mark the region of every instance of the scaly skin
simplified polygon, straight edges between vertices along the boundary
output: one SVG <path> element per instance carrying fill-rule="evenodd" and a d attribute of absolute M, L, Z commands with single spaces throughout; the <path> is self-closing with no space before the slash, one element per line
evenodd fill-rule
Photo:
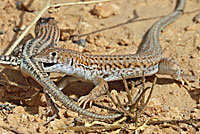
<path fill-rule="evenodd" d="M 29 76 L 33 78 L 36 81 L 44 88 L 44 92 L 48 93 L 59 101 L 65 106 L 79 113 L 88 117 L 100 119 L 111 119 L 116 118 L 122 116 L 122 114 L 104 115 L 102 115 L 90 112 L 76 105 L 72 100 L 62 93 L 59 89 L 50 79 L 48 75 L 44 70 L 43 68 L 43 64 L 36 61 L 36 60 L 29 58 L 34 55 L 38 53 L 44 49 L 54 46 L 57 42 L 59 38 L 59 29 L 58 29 L 56 24 L 52 18 L 51 19 L 47 20 L 49 19 L 39 20 L 39 21 L 36 26 L 36 37 L 33 39 L 29 40 L 23 45 L 21 49 L 22 53 L 18 52 L 19 57 L 11 56 L 0 56 L 0 64 L 3 66 L 9 67 L 11 68 L 20 70 L 24 75 L 25 76 Z"/>
<path fill-rule="evenodd" d="M 44 70 L 48 72 L 59 72 L 87 80 L 92 81 L 96 86 L 89 94 L 80 98 L 79 100 L 82 104 L 85 101 L 84 107 L 87 102 L 92 101 L 106 92 L 105 88 L 107 88 L 107 81 L 121 80 L 122 76 L 126 78 L 142 77 L 143 71 L 145 76 L 149 76 L 155 74 L 167 74 L 172 76 L 176 80 L 182 81 L 182 79 L 187 79 L 191 80 L 196 79 L 192 76 L 187 75 L 181 73 L 181 70 L 177 62 L 169 58 L 163 58 L 163 50 L 159 42 L 159 35 L 161 30 L 166 26 L 178 18 L 182 13 L 185 6 L 185 0 L 178 0 L 177 5 L 174 11 L 170 14 L 162 18 L 152 25 L 145 35 L 144 38 L 135 54 L 121 55 L 94 55 L 86 54 L 75 51 L 69 49 L 55 48 L 49 48 L 35 56 L 32 58 L 43 63 L 54 63 L 49 66 L 45 66 Z"/>

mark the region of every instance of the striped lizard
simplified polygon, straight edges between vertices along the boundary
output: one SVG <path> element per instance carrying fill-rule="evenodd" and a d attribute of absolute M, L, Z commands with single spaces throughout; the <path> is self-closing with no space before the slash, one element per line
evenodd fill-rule
<path fill-rule="evenodd" d="M 85 116 L 100 119 L 111 119 L 119 117 L 123 115 L 124 114 L 103 115 L 98 114 L 90 112 L 82 108 L 77 105 L 67 96 L 62 93 L 59 89 L 50 79 L 48 75 L 44 70 L 43 68 L 43 64 L 35 60 L 30 58 L 31 56 L 40 52 L 44 49 L 56 45 L 59 38 L 59 30 L 56 24 L 53 19 L 49 18 L 50 19 L 40 19 L 36 25 L 35 31 L 36 37 L 27 41 L 22 47 L 16 55 L 20 55 L 18 57 L 11 55 L 4 55 L 0 56 L 0 65 L 8 67 L 12 69 L 20 70 L 24 75 L 25 76 L 30 76 L 44 88 L 44 92 L 49 94 L 54 97 L 59 101 L 66 107 L 71 109 Z"/>
<path fill-rule="evenodd" d="M 92 103 L 92 101 L 106 92 L 105 88 L 109 88 L 108 87 L 107 81 L 121 80 L 122 76 L 128 78 L 141 77 L 144 71 L 144 76 L 149 76 L 155 74 L 164 74 L 171 75 L 172 78 L 179 81 L 183 81 L 185 79 L 192 80 L 196 78 L 182 73 L 180 67 L 176 61 L 169 58 L 163 58 L 163 50 L 159 42 L 159 36 L 160 32 L 164 27 L 172 22 L 178 18 L 182 13 L 184 9 L 185 5 L 185 0 L 177 0 L 177 4 L 175 10 L 170 14 L 162 18 L 152 25 L 150 29 L 146 33 L 143 40 L 135 54 L 121 55 L 94 55 L 82 53 L 68 49 L 56 48 L 49 48 L 33 57 L 32 58 L 44 64 L 47 63 L 52 63 L 51 65 L 43 67 L 46 72 L 60 72 L 72 76 L 73 81 L 82 79 L 88 80 L 94 83 L 97 86 L 87 95 L 79 98 L 79 105 L 84 103 L 83 108 L 88 102 Z M 70 77 L 66 78 L 69 82 Z M 68 83 L 66 81 L 65 85 Z"/>

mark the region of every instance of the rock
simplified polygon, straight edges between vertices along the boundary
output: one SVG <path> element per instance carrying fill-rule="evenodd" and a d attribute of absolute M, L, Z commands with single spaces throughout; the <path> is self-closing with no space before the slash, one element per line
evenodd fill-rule
<path fill-rule="evenodd" d="M 61 41 L 65 41 L 69 40 L 70 36 L 74 33 L 74 30 L 72 29 L 64 29 L 66 30 L 61 30 L 60 33 L 60 39 Z"/>
<path fill-rule="evenodd" d="M 200 104 L 197 104 L 196 107 L 198 109 L 200 109 Z"/>
<path fill-rule="evenodd" d="M 196 29 L 196 25 L 194 24 L 192 25 L 190 25 L 184 28 L 185 31 L 195 31 Z"/>
<path fill-rule="evenodd" d="M 193 21 L 193 22 L 198 23 L 200 23 L 200 13 L 198 13 L 198 14 L 194 16 Z"/>
<path fill-rule="evenodd" d="M 131 40 L 123 38 L 121 38 L 118 43 L 119 45 L 123 46 L 127 46 L 131 44 Z"/>
<path fill-rule="evenodd" d="M 98 16 L 100 18 L 107 18 L 113 15 L 114 15 L 118 14 L 120 10 L 119 6 L 116 5 L 112 3 L 98 3 L 100 4 L 96 4 L 92 10 L 91 13 L 94 15 Z"/>

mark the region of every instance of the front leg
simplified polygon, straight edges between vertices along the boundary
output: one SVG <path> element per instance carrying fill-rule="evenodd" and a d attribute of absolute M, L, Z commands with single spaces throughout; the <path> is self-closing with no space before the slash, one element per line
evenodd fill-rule
<path fill-rule="evenodd" d="M 90 103 L 90 108 L 91 106 L 93 101 L 97 98 L 106 93 L 106 87 L 108 90 L 108 85 L 106 81 L 103 78 L 99 77 L 95 77 L 93 81 L 93 82 L 96 87 L 92 89 L 92 90 L 88 95 L 80 97 L 78 101 L 79 102 L 79 106 L 83 104 L 83 108 L 85 108 L 86 105 L 89 101 Z M 57 85 L 59 89 L 60 90 L 61 90 L 67 86 L 68 84 L 68 83 L 72 82 L 81 81 L 86 81 L 82 78 L 80 78 L 72 76 L 67 75 L 62 78 L 62 79 L 58 81 Z"/>
<path fill-rule="evenodd" d="M 95 86 L 96 87 L 92 89 L 88 95 L 80 97 L 78 101 L 80 106 L 82 104 L 83 104 L 83 108 L 85 108 L 85 107 L 88 102 L 90 103 L 90 108 L 92 104 L 92 103 L 94 100 L 102 95 L 104 95 L 106 93 L 106 89 L 108 89 L 108 84 L 103 78 L 99 77 L 95 77 L 93 81 L 93 82 Z"/>

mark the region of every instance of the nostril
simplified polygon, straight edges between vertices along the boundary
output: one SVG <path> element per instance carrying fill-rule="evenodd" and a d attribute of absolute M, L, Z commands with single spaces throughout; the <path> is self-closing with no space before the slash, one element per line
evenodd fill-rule
<path fill-rule="evenodd" d="M 54 58 L 56 56 L 56 52 L 52 52 L 51 54 Z"/>

